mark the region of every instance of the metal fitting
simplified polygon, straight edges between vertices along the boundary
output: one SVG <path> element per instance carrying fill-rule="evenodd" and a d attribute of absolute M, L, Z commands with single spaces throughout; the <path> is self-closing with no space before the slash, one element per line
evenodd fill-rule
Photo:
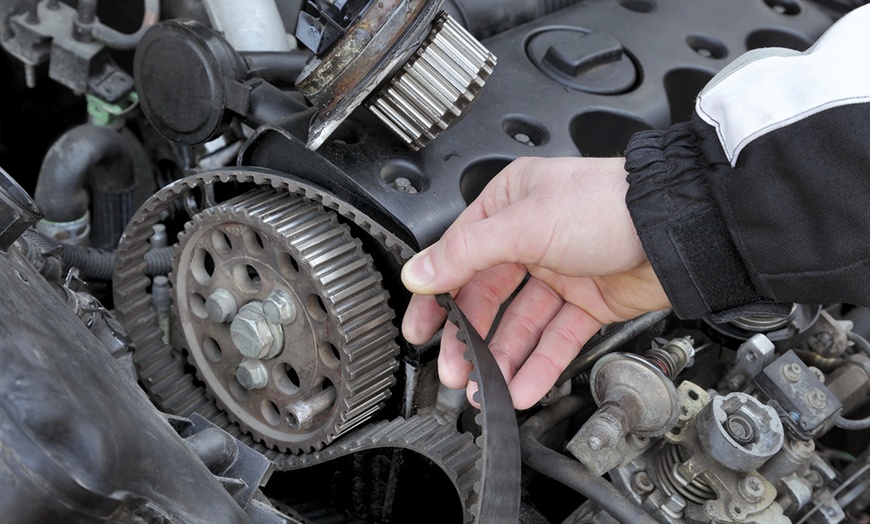
<path fill-rule="evenodd" d="M 662 510 L 667 514 L 673 518 L 681 518 L 683 510 L 684 510 L 687 504 L 684 498 L 677 494 L 673 494 L 666 500 L 662 506 Z"/>
<path fill-rule="evenodd" d="M 209 321 L 220 323 L 230 322 L 235 317 L 238 307 L 234 297 L 230 292 L 222 288 L 218 288 L 206 299 L 205 306 Z"/>
<path fill-rule="evenodd" d="M 293 323 L 297 315 L 297 311 L 295 303 L 293 299 L 287 292 L 282 289 L 274 289 L 269 295 L 263 303 L 263 312 L 266 319 L 271 323 L 277 325 Z"/>
<path fill-rule="evenodd" d="M 806 398 L 807 401 L 810 405 L 812 407 L 819 410 L 824 409 L 827 405 L 827 394 L 823 391 L 817 388 L 807 393 Z"/>
<path fill-rule="evenodd" d="M 794 363 L 790 363 L 790 364 L 783 366 L 782 371 L 783 376 L 790 382 L 795 383 L 799 381 L 801 377 L 802 373 L 800 366 Z"/>
<path fill-rule="evenodd" d="M 263 315 L 262 303 L 258 302 L 250 302 L 241 308 L 241 309 L 232 321 L 230 329 L 232 340 L 243 356 L 253 359 L 266 359 L 276 357 L 281 351 L 284 344 L 283 330 L 278 326 L 271 325 Z"/>
<path fill-rule="evenodd" d="M 240 385 L 247 390 L 258 389 L 262 389 L 268 384 L 269 378 L 268 372 L 264 364 L 260 360 L 244 359 L 240 364 L 236 371 L 236 377 Z"/>
<path fill-rule="evenodd" d="M 336 391 L 334 386 L 330 386 L 309 398 L 292 402 L 285 407 L 284 412 L 284 418 L 286 423 L 294 430 L 298 430 L 304 427 L 318 414 L 326 410 L 334 404 L 336 397 Z"/>
<path fill-rule="evenodd" d="M 760 501 L 764 494 L 764 485 L 761 480 L 753 476 L 748 476 L 739 482 L 738 487 L 739 493 L 748 501 L 754 503 Z"/>
<path fill-rule="evenodd" d="M 641 471 L 632 476 L 631 486 L 633 491 L 638 494 L 643 494 L 652 492 L 655 488 L 655 487 L 646 471 Z"/>

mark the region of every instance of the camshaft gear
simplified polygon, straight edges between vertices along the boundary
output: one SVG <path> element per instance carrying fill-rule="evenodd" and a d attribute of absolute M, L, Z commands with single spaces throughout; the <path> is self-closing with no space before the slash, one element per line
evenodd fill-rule
<path fill-rule="evenodd" d="M 151 228 L 159 223 L 170 224 L 178 218 L 191 221 L 202 213 L 221 213 L 229 201 L 221 200 L 222 195 L 238 194 L 242 188 L 259 187 L 261 192 L 282 195 L 286 202 L 301 200 L 324 208 L 325 213 L 337 215 L 372 238 L 387 255 L 400 264 L 414 253 L 402 240 L 352 205 L 310 184 L 269 171 L 248 168 L 221 170 L 196 174 L 177 181 L 162 189 L 148 199 L 130 221 L 117 249 L 113 284 L 116 313 L 135 343 L 133 358 L 140 376 L 140 382 L 154 402 L 164 411 L 185 417 L 197 412 L 271 459 L 277 471 L 308 467 L 333 457 L 368 449 L 394 447 L 412 450 L 429 458 L 448 475 L 455 487 L 464 507 L 466 521 L 517 521 L 519 485 L 508 481 L 519 476 L 519 452 L 515 420 L 506 387 L 502 382 L 498 394 L 492 389 L 498 381 L 489 378 L 502 376 L 484 343 L 452 304 L 450 318 L 459 326 L 462 338 L 469 341 L 468 358 L 472 358 L 479 369 L 473 378 L 481 384 L 480 400 L 486 413 L 480 417 L 484 436 L 475 443 L 468 434 L 455 433 L 455 427 L 435 424 L 430 419 L 417 417 L 361 426 L 325 450 L 299 455 L 292 455 L 258 441 L 240 427 L 191 373 L 189 364 L 178 348 L 181 337 L 176 324 L 171 334 L 173 345 L 166 343 L 149 290 L 152 284 L 146 273 Z M 217 295 L 208 305 L 202 304 L 197 321 L 212 314 L 216 319 L 228 321 L 246 305 L 238 304 L 235 312 Z M 258 383 L 256 370 L 251 370 L 249 386 Z M 280 229 L 279 224 L 260 214 L 264 222 Z M 266 356 L 275 349 L 261 344 Z M 211 267 L 203 255 L 202 268 Z M 252 207 L 251 211 L 264 211 L 259 207 Z M 257 349 L 257 343 L 245 350 Z"/>
<path fill-rule="evenodd" d="M 262 187 L 196 214 L 186 225 L 180 241 L 171 277 L 176 315 L 176 331 L 208 393 L 229 416 L 256 439 L 283 451 L 304 452 L 319 448 L 369 418 L 389 395 L 397 365 L 396 331 L 391 321 L 394 316 L 371 259 L 330 210 L 299 196 Z"/>

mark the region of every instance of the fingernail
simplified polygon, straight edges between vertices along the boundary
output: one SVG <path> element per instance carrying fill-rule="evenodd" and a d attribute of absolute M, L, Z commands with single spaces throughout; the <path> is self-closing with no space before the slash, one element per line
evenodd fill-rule
<path fill-rule="evenodd" d="M 435 270 L 430 256 L 425 251 L 418 254 L 406 263 L 402 271 L 402 279 L 410 288 L 423 288 L 435 279 Z"/>

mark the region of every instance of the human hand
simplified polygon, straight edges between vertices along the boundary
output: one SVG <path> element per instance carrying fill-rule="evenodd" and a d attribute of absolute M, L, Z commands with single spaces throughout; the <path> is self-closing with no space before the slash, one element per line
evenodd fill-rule
<path fill-rule="evenodd" d="M 630 319 L 643 313 L 668 308 L 669 302 L 644 253 L 624 200 L 628 186 L 622 158 L 521 158 L 498 174 L 437 242 L 414 257 L 403 268 L 402 281 L 414 295 L 403 320 L 403 334 L 408 341 L 419 345 L 430 339 L 444 323 L 446 314 L 431 295 L 455 291 L 457 304 L 482 336 L 487 334 L 500 307 L 529 273 L 530 279 L 507 308 L 489 345 L 509 386 L 515 409 L 527 409 L 544 396 L 591 336 L 604 324 Z M 456 339 L 456 328 L 449 323 L 444 326 L 438 365 L 441 382 L 453 389 L 469 386 L 469 399 L 477 386 L 467 380 L 472 365 L 463 358 L 464 345 Z"/>

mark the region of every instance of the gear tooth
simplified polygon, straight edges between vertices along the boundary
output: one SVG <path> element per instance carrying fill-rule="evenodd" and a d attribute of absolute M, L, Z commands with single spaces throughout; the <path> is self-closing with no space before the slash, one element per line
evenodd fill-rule
<path fill-rule="evenodd" d="M 473 354 L 470 348 L 466 348 L 466 349 L 463 353 L 463 355 L 464 359 L 470 362 L 473 362 Z"/>
<path fill-rule="evenodd" d="M 479 371 L 475 368 L 474 368 L 469 372 L 468 379 L 471 381 L 478 383 L 480 382 L 480 378 Z"/>

